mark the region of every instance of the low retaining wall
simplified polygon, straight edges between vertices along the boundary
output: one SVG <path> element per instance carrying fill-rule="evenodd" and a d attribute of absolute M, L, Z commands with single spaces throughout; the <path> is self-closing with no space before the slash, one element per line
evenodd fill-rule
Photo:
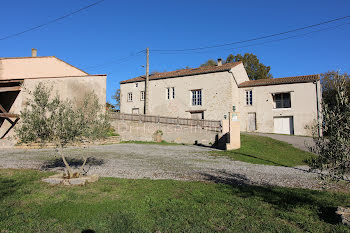
<path fill-rule="evenodd" d="M 210 145 L 214 144 L 218 137 L 219 137 L 219 133 L 217 132 L 202 128 L 198 126 L 192 126 L 174 125 L 158 123 L 144 122 L 122 120 L 112 119 L 111 124 L 115 129 L 117 133 L 121 136 L 121 140 L 126 141 L 155 141 L 154 135 L 157 130 L 161 130 L 163 134 L 162 136 L 162 140 L 169 142 L 189 144 L 197 144 Z"/>
<path fill-rule="evenodd" d="M 19 149 L 33 149 L 52 148 L 56 148 L 56 145 L 53 143 L 45 143 L 44 145 L 39 143 L 21 144 L 16 144 L 18 143 L 14 140 L 6 140 L 6 142 L 4 139 L 0 140 L 0 149 L 10 149 L 14 148 Z M 107 138 L 103 139 L 96 140 L 92 142 L 76 143 L 68 143 L 67 146 L 90 146 L 97 145 L 114 144 L 118 143 L 121 141 L 120 136 L 112 136 Z"/>

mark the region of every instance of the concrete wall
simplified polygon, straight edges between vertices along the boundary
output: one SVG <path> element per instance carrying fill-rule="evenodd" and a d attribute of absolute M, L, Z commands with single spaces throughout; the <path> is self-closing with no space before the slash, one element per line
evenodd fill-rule
<path fill-rule="evenodd" d="M 12 106 L 9 112 L 12 113 L 19 114 L 22 109 L 24 108 L 27 101 L 30 97 L 29 92 L 34 90 L 35 86 L 39 84 L 40 82 L 44 84 L 49 87 L 53 86 L 52 93 L 58 94 L 62 99 L 68 99 L 73 101 L 73 103 L 77 103 L 82 102 L 85 94 L 89 92 L 94 91 L 98 98 L 101 104 L 105 105 L 106 101 L 106 75 L 99 75 L 95 76 L 93 75 L 89 76 L 71 77 L 56 78 L 34 79 L 25 79 L 23 83 L 23 87 Z M 11 126 L 6 120 L 0 128 L 0 137 Z M 9 137 L 14 135 L 14 129 L 6 136 Z"/>
<path fill-rule="evenodd" d="M 170 125 L 157 123 L 143 123 L 131 121 L 113 120 L 111 123 L 115 129 L 117 133 L 121 135 L 121 140 L 126 141 L 154 141 L 154 134 L 157 130 L 161 130 L 163 133 L 162 140 L 169 142 L 181 143 L 190 144 L 195 144 L 197 141 L 197 144 L 210 145 L 215 143 L 216 138 L 220 136 L 218 132 L 211 131 L 196 127 L 174 125 Z"/>
<path fill-rule="evenodd" d="M 87 75 L 87 73 L 59 59 L 51 56 L 52 57 L 39 57 L 17 58 L 0 58 L 0 80 L 13 79 L 22 79 L 44 77 L 51 77 L 74 76 L 78 76 Z"/>
<path fill-rule="evenodd" d="M 225 114 L 232 110 L 233 105 L 238 105 L 238 89 L 235 78 L 239 77 L 239 83 L 249 80 L 242 63 L 232 69 L 230 72 L 220 72 L 189 76 L 154 80 L 150 80 L 149 85 L 150 86 L 149 93 L 149 115 L 156 115 L 174 117 L 191 118 L 191 111 L 204 111 L 204 119 L 209 120 L 221 120 Z M 132 108 L 139 108 L 142 115 L 145 102 L 140 100 L 140 91 L 144 91 L 144 82 L 137 82 L 133 83 L 121 84 L 121 113 L 132 113 Z M 192 106 L 192 95 L 191 90 L 202 89 L 202 106 Z M 167 88 L 175 87 L 175 98 L 167 99 Z M 133 102 L 127 102 L 127 93 L 133 92 Z"/>
<path fill-rule="evenodd" d="M 265 86 L 240 88 L 240 102 L 238 111 L 241 112 L 241 131 L 248 131 L 248 113 L 256 113 L 256 120 L 257 132 L 270 133 L 274 133 L 274 117 L 288 116 L 292 116 L 294 121 L 294 135 L 311 135 L 311 130 L 304 128 L 308 125 L 311 125 L 317 118 L 317 105 L 316 84 L 311 82 L 307 83 L 301 83 Z M 285 109 L 274 109 L 273 97 L 272 93 L 291 92 L 291 108 Z M 253 105 L 248 107 L 246 104 L 245 90 L 253 90 Z M 319 88 L 319 98 L 321 98 L 321 91 Z"/>

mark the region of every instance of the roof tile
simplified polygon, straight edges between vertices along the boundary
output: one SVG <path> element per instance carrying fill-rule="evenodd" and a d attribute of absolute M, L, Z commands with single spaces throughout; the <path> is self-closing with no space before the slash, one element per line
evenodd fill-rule
<path fill-rule="evenodd" d="M 314 75 L 307 75 L 301 76 L 287 77 L 281 78 L 263 79 L 246 81 L 240 84 L 239 87 L 249 87 L 262 86 L 273 85 L 284 84 L 299 83 L 310 82 L 315 81 L 320 79 L 318 74 Z"/>
<path fill-rule="evenodd" d="M 165 78 L 172 78 L 186 76 L 202 74 L 216 72 L 228 71 L 239 64 L 241 64 L 241 62 L 235 62 L 233 63 L 227 63 L 220 66 L 208 66 L 196 68 L 184 69 L 177 70 L 168 72 L 156 73 L 149 76 L 149 80 L 153 80 Z M 145 76 L 140 76 L 138 77 L 126 80 L 120 82 L 121 84 L 128 83 L 143 81 L 145 80 Z"/>

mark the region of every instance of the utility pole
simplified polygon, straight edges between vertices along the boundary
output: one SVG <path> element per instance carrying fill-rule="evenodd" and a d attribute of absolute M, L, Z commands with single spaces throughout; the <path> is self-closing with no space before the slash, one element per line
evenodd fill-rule
<path fill-rule="evenodd" d="M 145 92 L 144 109 L 144 115 L 149 114 L 149 48 L 146 48 L 146 71 L 145 88 Z"/>

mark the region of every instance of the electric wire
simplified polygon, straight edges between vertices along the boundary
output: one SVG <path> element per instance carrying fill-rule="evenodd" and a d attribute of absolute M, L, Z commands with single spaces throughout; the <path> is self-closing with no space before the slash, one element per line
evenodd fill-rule
<path fill-rule="evenodd" d="M 0 41 L 19 36 L 25 33 L 38 29 L 43 27 L 61 20 L 75 14 L 101 3 L 106 0 L 100 0 L 77 10 L 54 19 L 46 23 L 41 24 L 30 28 L 20 32 L 11 34 L 4 37 L 0 38 Z"/>
<path fill-rule="evenodd" d="M 350 18 L 350 14 L 349 16 L 346 16 L 330 20 L 315 24 L 302 27 L 282 32 L 254 38 L 250 39 L 233 42 L 229 43 L 206 46 L 194 48 L 178 49 L 153 49 L 153 51 L 158 52 L 173 52 L 192 51 L 201 50 L 227 46 L 237 44 L 249 42 L 268 38 L 282 35 L 287 34 L 293 32 L 304 30 L 310 28 L 316 27 L 321 25 L 328 24 L 333 22 Z"/>
<path fill-rule="evenodd" d="M 350 23 L 350 22 L 346 22 L 348 23 L 345 23 L 330 27 L 312 31 L 305 33 L 291 36 L 273 40 L 266 41 L 258 43 L 235 47 L 220 49 L 225 51 L 227 50 L 231 50 L 240 48 L 244 48 L 249 47 L 261 45 L 271 43 L 285 40 L 295 38 L 305 36 L 314 33 L 330 30 L 338 28 L 345 25 L 349 25 Z M 157 54 L 196 54 L 207 53 L 211 51 L 204 51 L 182 52 L 160 52 L 156 51 Z"/>

